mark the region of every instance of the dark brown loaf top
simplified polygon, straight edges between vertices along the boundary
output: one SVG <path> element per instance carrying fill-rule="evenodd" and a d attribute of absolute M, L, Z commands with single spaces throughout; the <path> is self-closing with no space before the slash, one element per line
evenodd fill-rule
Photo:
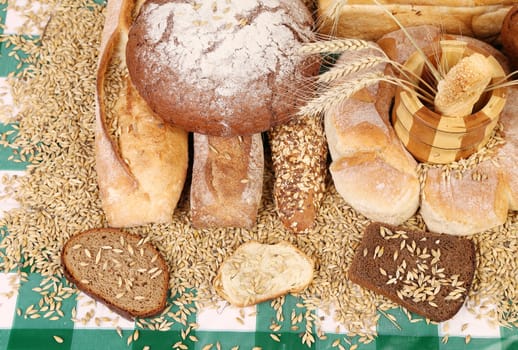
<path fill-rule="evenodd" d="M 75 235 L 68 240 L 63 249 L 61 259 L 64 270 L 65 276 L 81 290 L 95 299 L 100 301 L 116 312 L 128 318 L 141 317 L 148 317 L 159 313 L 165 308 L 168 291 L 169 277 L 167 264 L 162 256 L 151 243 L 145 242 L 142 237 L 115 229 L 105 229 L 101 228 L 82 232 Z"/>
<path fill-rule="evenodd" d="M 183 0 L 150 0 L 145 3 L 130 30 L 126 52 L 127 64 L 130 76 L 137 89 L 150 106 L 159 116 L 189 131 L 216 136 L 246 135 L 261 132 L 287 120 L 293 116 L 298 104 L 296 91 L 302 87 L 304 76 L 316 74 L 319 68 L 315 58 L 306 58 L 298 52 L 302 42 L 313 40 L 311 15 L 302 1 L 295 0 L 221 0 L 198 2 Z"/>
<path fill-rule="evenodd" d="M 475 244 L 470 240 L 461 237 L 406 229 L 375 222 L 369 225 L 365 230 L 363 238 L 356 252 L 348 272 L 348 276 L 351 281 L 385 296 L 413 312 L 438 322 L 450 319 L 459 311 L 471 287 L 476 266 Z"/>

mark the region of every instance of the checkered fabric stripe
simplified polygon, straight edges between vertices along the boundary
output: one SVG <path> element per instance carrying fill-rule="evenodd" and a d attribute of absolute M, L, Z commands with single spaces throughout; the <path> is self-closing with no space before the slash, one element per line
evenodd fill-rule
<path fill-rule="evenodd" d="M 64 299 L 58 309 L 36 313 L 32 310 L 37 308 L 41 297 L 36 289 L 41 287 L 42 276 L 28 271 L 0 272 L 0 350 L 11 349 L 142 349 L 171 349 L 177 348 L 200 349 L 231 349 L 237 346 L 241 349 L 251 349 L 257 347 L 264 349 L 305 349 L 301 342 L 301 331 L 292 329 L 291 314 L 293 309 L 298 314 L 306 312 L 297 305 L 298 299 L 290 296 L 286 298 L 283 309 L 285 322 L 279 330 L 272 332 L 270 324 L 279 317 L 269 302 L 242 309 L 222 305 L 219 309 L 204 310 L 190 315 L 186 323 L 197 323 L 196 329 L 191 329 L 175 321 L 168 331 L 156 331 L 140 328 L 138 322 L 131 322 L 121 318 L 85 295 Z M 381 316 L 376 330 L 379 336 L 369 344 L 360 343 L 358 337 L 348 337 L 346 329 L 338 327 L 331 316 L 320 311 L 315 311 L 320 320 L 327 339 L 317 339 L 311 349 L 349 349 L 357 344 L 358 349 L 494 349 L 502 350 L 518 349 L 518 329 L 505 329 L 494 326 L 488 320 L 476 318 L 464 308 L 453 320 L 436 325 L 428 324 L 421 318 L 410 322 L 402 310 L 395 310 Z M 24 13 L 18 13 L 12 9 L 13 0 L 0 0 L 0 35 L 23 35 L 29 38 L 37 38 L 38 32 L 19 32 L 17 23 Z M 20 69 L 9 53 L 11 49 L 0 45 L 0 98 L 4 104 L 12 104 L 6 77 L 9 73 Z M 7 174 L 24 174 L 26 164 L 9 161 L 12 150 L 3 147 L 0 151 L 0 176 Z M 0 215 L 17 205 L 11 198 L 1 198 L 0 203 Z M 16 0 L 17 4 L 28 2 L 32 6 L 40 6 L 39 2 L 31 0 Z M 83 319 L 95 309 L 95 316 L 87 322 L 74 321 Z M 14 125 L 0 125 L 0 133 L 12 129 Z M 398 321 L 397 325 L 390 320 L 394 315 Z M 304 321 L 295 324 L 304 329 Z M 471 340 L 466 345 L 466 338 L 469 334 Z M 0 195 L 4 189 L 0 187 Z M 137 338 L 135 330 L 139 330 Z"/>

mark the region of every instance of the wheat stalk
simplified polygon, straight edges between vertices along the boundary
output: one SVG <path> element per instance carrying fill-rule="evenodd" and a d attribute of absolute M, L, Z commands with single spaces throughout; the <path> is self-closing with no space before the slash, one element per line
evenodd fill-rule
<path fill-rule="evenodd" d="M 510 80 L 511 76 L 518 75 L 518 70 L 517 70 L 503 77 L 498 81 L 495 83 L 488 85 L 484 91 L 492 91 L 492 90 L 504 87 L 509 87 L 518 85 L 518 80 Z"/>
<path fill-rule="evenodd" d="M 376 83 L 385 78 L 384 75 L 380 73 L 370 73 L 372 74 L 367 74 L 356 79 L 350 80 L 338 85 L 331 87 L 322 93 L 317 97 L 312 99 L 302 107 L 299 110 L 297 114 L 303 116 L 318 116 L 330 108 L 338 105 L 350 97 L 361 89 Z"/>
<path fill-rule="evenodd" d="M 372 48 L 377 50 L 381 50 L 374 46 L 373 43 L 365 40 L 357 39 L 333 39 L 335 40 L 320 41 L 304 44 L 299 51 L 303 54 L 312 54 L 341 53 L 347 51 L 358 51 L 363 49 Z"/>
<path fill-rule="evenodd" d="M 356 73 L 374 66 L 380 63 L 387 62 L 387 58 L 383 57 L 375 56 L 367 56 L 354 61 L 341 63 L 334 66 L 326 72 L 318 76 L 317 82 L 322 83 L 328 83 L 344 78 L 353 73 Z"/>

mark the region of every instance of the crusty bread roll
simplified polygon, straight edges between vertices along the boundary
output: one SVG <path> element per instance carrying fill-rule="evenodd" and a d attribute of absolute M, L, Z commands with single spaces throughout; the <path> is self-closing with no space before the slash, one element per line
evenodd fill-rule
<path fill-rule="evenodd" d="M 254 241 L 250 241 L 240 246 L 233 254 L 224 260 L 213 283 L 216 291 L 219 295 L 231 304 L 238 307 L 243 307 L 252 305 L 281 296 L 288 293 L 297 293 L 302 291 L 313 281 L 314 265 L 312 260 L 301 251 L 289 243 L 283 241 L 273 245 L 264 244 Z"/>
<path fill-rule="evenodd" d="M 377 83 L 361 90 L 343 103 L 328 110 L 325 115 L 325 129 L 332 161 L 330 170 L 336 189 L 346 202 L 362 214 L 371 219 L 394 224 L 400 224 L 415 213 L 419 204 L 419 184 L 416 167 L 417 163 L 406 151 L 390 126 L 389 112 L 393 91 L 388 85 Z M 344 52 L 336 63 L 352 61 L 367 55 L 381 55 L 371 48 L 360 51 Z M 365 72 L 384 72 L 386 64 L 378 64 Z M 354 79 L 357 74 L 351 74 L 348 79 Z"/>
<path fill-rule="evenodd" d="M 273 194 L 277 212 L 282 223 L 289 230 L 295 233 L 305 232 L 314 226 L 324 194 L 327 171 L 327 145 L 323 123 L 320 117 L 310 116 L 301 116 L 285 124 L 274 127 L 268 133 L 275 179 L 274 183 Z"/>
<path fill-rule="evenodd" d="M 66 278 L 91 297 L 103 303 L 116 312 L 127 318 L 144 317 L 149 317 L 160 313 L 165 307 L 169 289 L 169 274 L 168 267 L 164 258 L 152 244 L 144 241 L 142 237 L 115 229 L 99 228 L 81 232 L 71 237 L 64 245 L 61 256 L 61 260 Z"/>
<path fill-rule="evenodd" d="M 171 221 L 173 212 L 182 191 L 186 175 L 188 160 L 187 134 L 183 130 L 167 125 L 153 113 L 128 81 L 118 97 L 113 115 L 118 118 L 119 134 L 118 139 L 114 139 L 107 129 L 106 121 L 105 84 L 108 65 L 118 60 L 123 70 L 125 63 L 124 55 L 129 23 L 134 4 L 132 0 L 110 0 L 108 4 L 106 20 L 101 42 L 100 55 L 97 73 L 97 96 L 95 144 L 96 168 L 102 205 L 109 225 L 113 227 L 133 226 L 151 223 Z"/>
<path fill-rule="evenodd" d="M 210 136 L 194 133 L 194 156 L 190 200 L 192 225 L 198 228 L 237 227 L 251 228 L 255 223 L 258 209 L 261 203 L 264 167 L 264 153 L 261 133 L 250 136 L 224 137 Z"/>
<path fill-rule="evenodd" d="M 298 50 L 302 43 L 313 39 L 311 15 L 302 0 L 222 0 L 195 2 L 187 0 L 150 0 L 145 2 L 131 28 L 126 52 L 129 72 L 134 85 L 153 110 L 165 120 L 173 123 L 189 131 L 216 136 L 250 135 L 264 131 L 291 118 L 295 113 L 299 101 L 293 92 L 301 87 L 305 75 L 314 75 L 318 70 L 318 66 L 307 63 L 314 58 L 305 58 Z"/>
<path fill-rule="evenodd" d="M 481 232 L 502 224 L 506 221 L 509 208 L 508 193 L 508 186 L 502 172 L 489 160 L 481 163 L 474 168 L 461 173 L 454 170 L 448 177 L 443 177 L 441 168 L 429 169 L 422 191 L 421 206 L 420 212 L 429 230 L 436 232 L 442 232 L 455 235 L 467 235 Z"/>
<path fill-rule="evenodd" d="M 516 0 L 418 0 L 414 1 L 404 0 L 379 0 L 386 10 L 377 5 L 371 0 L 318 0 L 319 29 L 321 33 L 349 38 L 353 37 L 371 40 L 377 40 L 383 35 L 399 29 L 398 25 L 385 11 L 391 12 L 406 27 L 430 24 L 440 27 L 444 33 L 460 34 L 489 40 L 493 40 L 499 35 L 505 15 Z"/>

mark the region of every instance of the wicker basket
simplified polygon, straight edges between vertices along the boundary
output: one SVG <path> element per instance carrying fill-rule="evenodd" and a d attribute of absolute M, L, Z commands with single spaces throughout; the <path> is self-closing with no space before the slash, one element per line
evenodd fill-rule
<path fill-rule="evenodd" d="M 395 131 L 412 155 L 421 162 L 447 163 L 467 157 L 486 145 L 497 123 L 506 101 L 506 88 L 497 88 L 484 94 L 475 107 L 473 114 L 463 117 L 452 117 L 436 113 L 433 108 L 424 104 L 413 90 L 397 88 L 392 117 Z M 433 47 L 425 48 L 424 53 L 433 64 L 451 67 L 463 57 L 478 52 L 488 57 L 493 69 L 492 82 L 501 81 L 505 73 L 498 61 L 486 52 L 465 42 L 456 40 L 446 40 Z M 427 80 L 428 73 L 424 63 L 423 55 L 416 52 L 406 61 L 405 66 L 415 74 Z M 417 76 L 411 81 L 414 85 L 419 84 Z"/>

